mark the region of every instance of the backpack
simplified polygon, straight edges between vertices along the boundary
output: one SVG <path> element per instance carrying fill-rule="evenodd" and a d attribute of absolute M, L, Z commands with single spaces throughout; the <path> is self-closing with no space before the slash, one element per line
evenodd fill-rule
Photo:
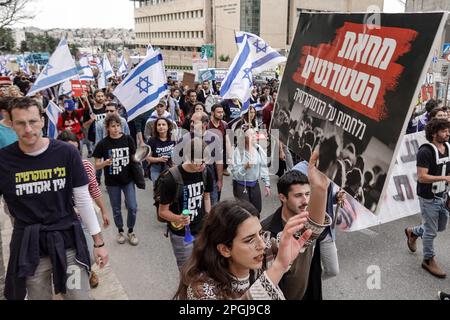
<path fill-rule="evenodd" d="M 176 206 L 175 214 L 181 213 L 180 204 L 179 206 L 178 200 L 180 195 L 183 191 L 184 182 L 180 171 L 179 170 L 178 166 L 176 166 L 171 168 L 167 169 L 160 174 L 155 183 L 153 192 L 154 200 L 154 204 L 156 208 L 157 220 L 162 223 L 168 223 L 170 222 L 160 217 L 159 212 L 159 207 L 161 195 L 161 189 L 162 181 L 167 177 L 170 173 L 174 179 L 176 186 L 175 198 L 174 202 Z M 202 174 L 204 186 L 206 186 L 207 176 L 207 169 L 206 167 Z"/>

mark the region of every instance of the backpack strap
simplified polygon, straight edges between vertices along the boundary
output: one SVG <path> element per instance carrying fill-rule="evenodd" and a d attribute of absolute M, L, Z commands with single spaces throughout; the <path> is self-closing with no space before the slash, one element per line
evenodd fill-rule
<path fill-rule="evenodd" d="M 169 171 L 172 176 L 173 177 L 177 187 L 176 188 L 175 197 L 175 201 L 178 211 L 177 213 L 181 213 L 180 206 L 180 204 L 178 200 L 181 192 L 184 185 L 184 182 L 180 171 L 178 167 L 179 166 L 175 166 L 171 168 L 170 167 Z"/>

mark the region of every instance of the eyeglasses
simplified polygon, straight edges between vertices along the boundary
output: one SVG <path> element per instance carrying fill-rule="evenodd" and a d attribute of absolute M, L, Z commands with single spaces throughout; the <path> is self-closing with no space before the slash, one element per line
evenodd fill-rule
<path fill-rule="evenodd" d="M 32 128 L 39 126 L 39 125 L 41 121 L 39 120 L 31 120 L 29 121 L 13 121 L 13 125 L 17 127 L 18 127 L 26 128 L 27 126 L 34 127 Z"/>
<path fill-rule="evenodd" d="M 264 248 L 262 249 L 266 248 L 266 242 L 267 244 L 269 240 L 270 241 L 270 232 L 260 231 L 259 235 L 258 235 L 250 240 L 250 241 L 245 243 L 252 249 L 258 250 L 259 249 Z"/>

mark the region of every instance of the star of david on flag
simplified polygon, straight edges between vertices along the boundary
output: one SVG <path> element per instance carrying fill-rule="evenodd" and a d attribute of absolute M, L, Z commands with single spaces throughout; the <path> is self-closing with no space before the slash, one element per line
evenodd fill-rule
<path fill-rule="evenodd" d="M 33 96 L 35 93 L 54 86 L 73 78 L 78 77 L 78 71 L 77 67 L 68 47 L 66 39 L 62 39 L 59 44 L 50 58 L 48 63 L 44 69 L 46 71 L 41 73 L 27 94 L 27 96 Z"/>
<path fill-rule="evenodd" d="M 275 68 L 277 66 L 282 63 L 286 63 L 288 59 L 284 57 L 275 50 L 268 45 L 263 39 L 251 33 L 241 31 L 236 33 L 236 42 L 239 48 L 244 44 L 244 36 L 247 36 L 248 40 L 251 44 L 252 66 L 252 71 L 254 75 L 258 74 L 269 69 Z"/>
<path fill-rule="evenodd" d="M 128 115 L 128 121 L 132 120 L 144 113 L 155 107 L 164 96 L 168 93 L 168 89 L 162 55 L 157 51 L 156 51 L 149 55 L 135 68 L 127 76 L 117 87 L 113 93 L 119 100 L 126 110 Z"/>
<path fill-rule="evenodd" d="M 223 99 L 239 99 L 243 104 L 242 112 L 247 108 L 248 108 L 251 91 L 250 89 L 253 85 L 252 64 L 253 58 L 251 46 L 252 45 L 245 34 L 244 36 L 243 44 L 240 48 L 229 69 L 226 77 L 222 83 L 221 92 Z"/>

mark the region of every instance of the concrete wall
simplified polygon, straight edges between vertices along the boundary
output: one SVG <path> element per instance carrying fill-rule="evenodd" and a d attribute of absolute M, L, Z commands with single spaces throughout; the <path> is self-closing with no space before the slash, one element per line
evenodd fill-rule
<path fill-rule="evenodd" d="M 277 49 L 285 49 L 287 43 L 288 15 L 288 0 L 278 0 L 275 6 L 273 1 L 269 0 L 261 0 L 261 12 L 260 35 L 272 48 Z"/>
<path fill-rule="evenodd" d="M 240 31 L 241 11 L 241 0 L 193 0 L 187 1 L 175 0 L 157 5 L 150 5 L 135 9 L 135 18 L 145 18 L 144 22 L 136 23 L 136 43 L 146 47 L 149 42 L 156 46 L 176 46 L 185 47 L 184 51 L 164 50 L 166 64 L 171 65 L 175 64 L 190 65 L 189 60 L 198 56 L 197 49 L 206 44 L 214 44 L 216 56 L 210 60 L 210 66 L 228 68 L 237 52 L 237 47 L 235 43 L 235 32 Z M 297 27 L 298 19 L 298 9 L 318 11 L 363 12 L 371 5 L 376 5 L 383 9 L 384 0 L 329 0 L 325 1 L 319 0 L 261 0 L 260 21 L 260 36 L 272 47 L 279 50 L 289 49 Z M 179 13 L 194 10 L 203 10 L 202 18 L 174 19 L 159 21 L 150 21 L 148 17 L 158 15 Z M 203 31 L 203 38 L 181 37 L 154 37 L 154 32 L 186 32 L 199 31 Z M 139 33 L 151 33 L 150 37 L 138 38 Z M 220 56 L 229 57 L 229 61 L 221 61 Z"/>
<path fill-rule="evenodd" d="M 212 27 L 217 40 L 215 41 L 216 47 L 217 63 L 217 67 L 221 68 L 224 67 L 228 67 L 231 63 L 237 51 L 237 47 L 235 41 L 235 32 L 240 31 L 240 0 L 213 0 L 214 11 L 216 19 Z M 229 61 L 225 62 L 219 60 L 221 55 L 229 57 Z"/>

